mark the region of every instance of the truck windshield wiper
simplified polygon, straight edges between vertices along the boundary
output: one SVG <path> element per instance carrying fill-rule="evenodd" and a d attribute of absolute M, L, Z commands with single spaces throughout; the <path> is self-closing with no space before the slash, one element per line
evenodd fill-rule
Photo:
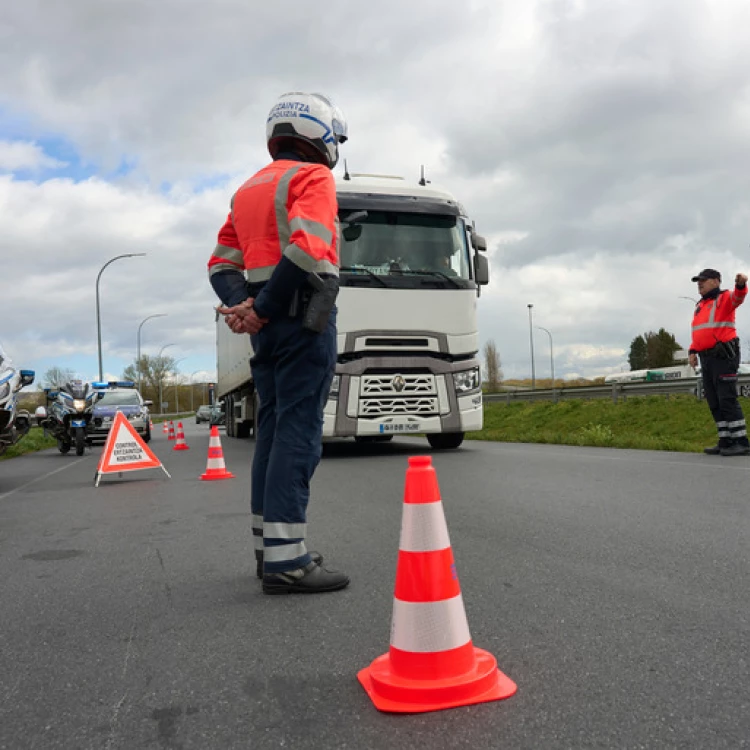
<path fill-rule="evenodd" d="M 340 268 L 340 271 L 346 272 L 350 272 L 355 275 L 365 275 L 374 279 L 382 286 L 388 288 L 390 285 L 380 276 L 365 268 L 356 267 L 358 268 L 345 266 Z"/>
<path fill-rule="evenodd" d="M 398 272 L 399 274 L 418 275 L 426 275 L 438 277 L 450 283 L 455 288 L 462 289 L 462 285 L 457 282 L 456 279 L 440 271 L 432 270 L 409 269 L 407 270 L 402 270 Z"/>

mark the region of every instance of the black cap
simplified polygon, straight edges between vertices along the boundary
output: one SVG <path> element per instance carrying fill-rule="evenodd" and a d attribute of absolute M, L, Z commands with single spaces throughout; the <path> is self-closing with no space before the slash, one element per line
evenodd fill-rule
<path fill-rule="evenodd" d="M 717 271 L 713 269 L 703 269 L 698 275 L 694 276 L 691 280 L 693 282 L 701 281 L 709 279 L 715 279 L 721 282 L 721 274 Z"/>

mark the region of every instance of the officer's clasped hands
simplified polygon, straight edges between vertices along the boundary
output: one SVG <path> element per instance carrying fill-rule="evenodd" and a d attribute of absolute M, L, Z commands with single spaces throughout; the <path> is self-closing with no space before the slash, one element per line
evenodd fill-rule
<path fill-rule="evenodd" d="M 245 333 L 253 335 L 258 333 L 263 326 L 268 322 L 268 319 L 259 317 L 253 308 L 253 298 L 250 298 L 237 305 L 229 307 L 221 306 L 216 308 L 217 312 L 225 316 L 225 321 L 230 329 L 235 333 Z"/>

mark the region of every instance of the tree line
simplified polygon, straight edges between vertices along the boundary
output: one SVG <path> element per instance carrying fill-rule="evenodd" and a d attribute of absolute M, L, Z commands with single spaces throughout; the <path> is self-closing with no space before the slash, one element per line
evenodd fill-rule
<path fill-rule="evenodd" d="M 160 400 L 168 403 L 165 412 L 178 411 L 178 407 L 185 410 L 208 402 L 207 383 L 185 383 L 185 376 L 179 374 L 176 368 L 174 358 L 167 356 L 155 356 L 143 355 L 140 359 L 127 366 L 122 374 L 121 379 L 125 381 L 131 381 L 140 386 L 140 391 L 144 400 L 153 400 L 152 412 L 157 413 L 161 411 Z M 48 369 L 38 384 L 39 391 L 48 388 L 54 390 L 58 389 L 77 377 L 75 371 L 69 368 L 55 366 Z"/>

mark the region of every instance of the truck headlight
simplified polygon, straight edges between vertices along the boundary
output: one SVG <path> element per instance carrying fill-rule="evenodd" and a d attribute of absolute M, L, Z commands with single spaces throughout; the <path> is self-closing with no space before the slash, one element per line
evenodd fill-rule
<path fill-rule="evenodd" d="M 340 387 L 340 375 L 336 373 L 333 377 L 330 388 L 328 398 L 331 399 L 337 399 L 339 395 Z"/>
<path fill-rule="evenodd" d="M 85 399 L 73 399 L 73 406 L 75 410 L 79 412 L 84 411 L 86 407 L 86 403 Z"/>
<path fill-rule="evenodd" d="M 479 366 L 469 370 L 453 373 L 454 386 L 457 393 L 460 394 L 479 389 L 481 384 L 481 379 Z"/>

